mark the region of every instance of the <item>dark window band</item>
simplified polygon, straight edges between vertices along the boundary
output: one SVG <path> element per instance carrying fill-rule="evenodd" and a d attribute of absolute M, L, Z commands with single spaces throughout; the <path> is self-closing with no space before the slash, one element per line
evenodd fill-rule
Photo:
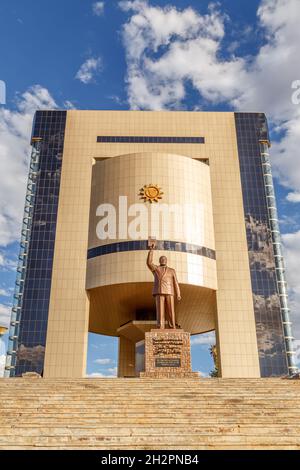
<path fill-rule="evenodd" d="M 173 143 L 177 144 L 181 143 L 190 144 L 203 144 L 205 141 L 204 137 L 169 137 L 147 136 L 97 136 L 97 143 Z"/>
<path fill-rule="evenodd" d="M 89 259 L 108 254 L 119 252 L 129 251 L 148 250 L 148 240 L 136 240 L 132 241 L 126 241 L 103 245 L 89 249 L 88 251 L 87 258 Z M 181 242 L 171 241 L 167 241 L 163 240 L 161 241 L 157 241 L 156 246 L 157 250 L 174 251 L 195 254 L 201 256 L 207 257 L 212 259 L 216 259 L 216 255 L 214 250 L 204 247 L 192 244 Z"/>

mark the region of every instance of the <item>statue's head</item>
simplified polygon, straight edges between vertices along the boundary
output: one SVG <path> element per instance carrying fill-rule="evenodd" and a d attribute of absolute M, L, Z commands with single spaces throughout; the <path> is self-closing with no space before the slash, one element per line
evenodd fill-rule
<path fill-rule="evenodd" d="M 167 257 L 165 256 L 161 256 L 159 259 L 160 266 L 166 266 L 167 264 Z"/>

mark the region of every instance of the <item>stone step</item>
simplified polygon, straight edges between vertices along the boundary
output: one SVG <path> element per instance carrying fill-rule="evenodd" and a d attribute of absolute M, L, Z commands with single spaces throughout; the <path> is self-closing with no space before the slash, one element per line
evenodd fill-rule
<path fill-rule="evenodd" d="M 123 397 L 119 400 L 116 399 L 103 397 L 100 399 L 96 397 L 92 400 L 85 401 L 87 407 L 91 407 L 96 406 L 100 407 L 105 403 L 109 403 L 113 406 L 123 406 L 127 404 L 135 406 L 143 406 L 152 405 L 163 406 L 167 401 L 170 406 L 175 406 L 179 404 L 183 406 L 187 405 L 196 407 L 209 405 L 210 406 L 214 405 L 217 407 L 225 405 L 228 406 L 237 406 L 242 403 L 245 406 L 258 406 L 261 404 L 269 404 L 270 407 L 278 405 L 280 407 L 285 406 L 287 407 L 292 406 L 300 399 L 296 396 L 291 399 L 289 398 L 285 401 L 281 396 L 277 401 L 275 397 L 270 397 L 270 399 L 255 398 L 248 398 L 238 397 L 234 400 L 229 398 L 219 399 L 204 399 L 200 397 L 191 396 L 190 398 L 181 398 L 179 395 L 173 394 L 172 397 L 168 396 L 161 396 L 159 400 L 150 398 L 145 400 L 128 396 L 128 401 Z M 18 403 L 24 406 L 35 407 L 51 405 L 56 406 L 54 405 L 60 406 L 63 402 L 65 405 L 76 406 L 80 406 L 84 398 L 80 400 L 69 398 L 67 399 L 63 397 L 59 399 L 55 399 L 38 397 L 30 399 L 25 399 L 21 397 L 17 397 L 13 400 L 11 398 L 4 400 L 0 400 L 0 403 L 4 406 L 11 406 L 11 403 Z"/>
<path fill-rule="evenodd" d="M 26 397 L 27 400 L 38 397 L 41 397 L 41 399 L 45 396 L 50 399 L 54 397 L 57 399 L 64 399 L 70 397 L 72 400 L 76 398 L 80 399 L 84 396 L 85 399 L 112 399 L 117 396 L 120 399 L 124 399 L 124 393 L 131 398 L 141 399 L 148 400 L 146 399 L 159 400 L 158 396 L 169 397 L 178 396 L 178 397 L 190 399 L 194 397 L 211 400 L 218 399 L 229 399 L 228 393 L 219 394 L 215 393 L 206 394 L 201 392 L 201 390 L 197 392 L 170 390 L 162 392 L 149 390 L 141 390 L 137 393 L 130 393 L 125 390 L 125 391 L 118 393 L 113 393 L 113 390 L 107 393 L 101 390 L 94 391 L 94 393 L 84 393 L 64 394 L 59 392 L 43 390 L 39 390 L 34 393 L 29 393 Z M 265 393 L 255 393 L 253 390 L 252 393 L 233 393 L 230 395 L 230 399 L 247 398 L 270 398 L 289 399 L 298 398 L 300 391 L 300 387 L 299 390 L 287 393 L 284 391 L 270 391 L 266 390 Z M 0 397 L 5 400 L 12 397 L 10 393 L 5 394 L 0 391 Z M 24 393 L 22 391 L 14 394 L 15 398 L 25 398 Z"/>
<path fill-rule="evenodd" d="M 35 396 L 29 398 L 14 396 L 14 401 L 36 405 L 33 401 L 40 403 L 62 404 L 61 402 L 67 403 L 80 404 L 84 400 L 89 405 L 98 404 L 99 406 L 105 403 L 109 402 L 113 403 L 117 401 L 118 403 L 123 405 L 129 402 L 133 402 L 137 404 L 159 404 L 162 398 L 166 399 L 170 404 L 179 402 L 182 403 L 191 403 L 191 401 L 195 404 L 215 403 L 216 405 L 220 405 L 225 402 L 228 404 L 236 404 L 243 403 L 247 405 L 263 403 L 269 402 L 272 406 L 276 403 L 284 403 L 288 406 L 293 404 L 294 400 L 298 398 L 296 394 L 292 397 L 287 397 L 272 395 L 267 398 L 265 397 L 251 396 L 241 396 L 233 398 L 225 397 L 211 397 L 195 396 L 194 394 L 184 397 L 179 394 L 172 393 L 171 395 L 162 395 L 159 397 L 146 397 L 138 396 L 114 397 L 102 395 L 100 396 L 92 396 L 87 398 L 75 396 L 73 397 L 66 397 L 62 396 L 58 397 Z M 1 397 L 0 403 L 4 404 L 11 401 L 11 396 L 9 397 Z"/>
<path fill-rule="evenodd" d="M 63 407 L 59 409 L 48 409 L 41 408 L 34 410 L 26 414 L 20 409 L 15 409 L 8 413 L 2 413 L 0 419 L 7 419 L 11 417 L 20 417 L 24 418 L 32 416 L 38 416 L 43 413 L 45 417 L 58 415 L 62 412 L 65 417 L 66 415 L 77 417 L 92 416 L 98 419 L 106 418 L 110 416 L 115 417 L 122 416 L 130 418 L 144 416 L 150 418 L 158 415 L 158 410 L 146 410 L 142 409 L 129 411 L 121 408 L 114 410 L 110 409 L 94 412 L 91 409 L 86 411 L 83 409 L 72 410 L 74 409 L 64 409 Z M 220 408 L 216 410 L 207 410 L 203 411 L 200 409 L 191 410 L 187 409 L 180 409 L 176 410 L 169 409 L 165 410 L 163 409 L 159 410 L 159 416 L 165 417 L 174 416 L 174 412 L 177 412 L 177 416 L 188 418 L 191 416 L 208 418 L 211 416 L 218 416 L 221 412 L 221 416 L 226 417 L 237 417 L 246 415 L 253 418 L 273 416 L 284 417 L 295 417 L 295 419 L 300 419 L 300 412 L 294 413 L 292 409 L 286 411 L 282 410 L 279 413 L 275 408 L 270 410 L 258 409 L 252 409 L 250 410 L 241 408 L 232 410 L 231 409 L 223 410 Z"/>
<path fill-rule="evenodd" d="M 296 424 L 299 423 L 300 415 L 293 416 L 292 413 L 285 415 L 276 415 L 276 413 L 268 414 L 263 413 L 256 415 L 244 412 L 242 413 L 233 413 L 226 415 L 222 415 L 222 418 L 218 419 L 217 415 L 203 415 L 199 414 L 195 415 L 192 414 L 186 415 L 179 414 L 176 418 L 176 423 L 184 422 L 193 422 L 193 420 L 217 423 L 220 422 L 245 422 L 257 424 L 258 423 L 266 423 L 266 424 L 275 422 L 275 418 L 280 419 L 280 423 L 287 422 Z M 160 415 L 161 417 L 155 419 L 155 414 L 142 414 L 144 413 L 130 415 L 119 412 L 105 415 L 88 418 L 86 422 L 93 422 L 95 419 L 97 423 L 112 422 L 125 422 L 125 424 L 129 422 L 161 422 L 163 423 L 170 420 L 171 414 Z M 17 414 L 7 418 L 3 417 L 0 421 L 1 425 L 8 424 L 13 426 L 22 421 L 22 423 L 30 423 L 41 422 L 45 423 L 52 422 L 60 422 L 55 420 L 57 415 L 53 413 L 38 418 L 33 415 L 31 420 L 30 416 L 25 417 L 21 414 Z M 81 422 L 85 415 L 81 414 L 74 415 L 66 414 L 62 412 L 64 416 L 63 421 L 69 424 Z M 39 414 L 43 413 L 42 410 Z"/>
<path fill-rule="evenodd" d="M 142 414 L 138 415 L 126 416 L 120 419 L 121 413 L 117 414 L 113 414 L 109 419 L 109 415 L 83 420 L 82 415 L 73 416 L 67 415 L 62 421 L 52 416 L 46 415 L 42 418 L 34 418 L 30 421 L 30 417 L 26 418 L 22 416 L 14 416 L 6 420 L 4 419 L 0 420 L 1 425 L 18 426 L 20 423 L 25 425 L 29 424 L 33 426 L 40 423 L 44 425 L 52 425 L 58 423 L 65 423 L 68 425 L 73 425 L 79 423 L 89 424 L 87 423 L 101 423 L 99 424 L 111 423 L 123 425 L 128 423 L 133 424 L 137 423 L 146 424 L 159 423 L 164 424 L 170 422 L 170 415 L 165 415 L 159 418 L 152 416 Z M 289 424 L 295 426 L 299 424 L 299 417 L 285 416 L 277 416 L 276 414 L 255 416 L 245 413 L 241 414 L 232 414 L 218 419 L 217 416 L 213 417 L 197 415 L 195 417 L 191 416 L 178 416 L 174 421 L 179 424 L 193 423 L 193 419 L 198 423 L 203 421 L 213 425 L 221 423 L 223 424 L 234 423 L 242 424 L 242 423 L 259 425 L 263 424 L 268 425 L 273 423 L 284 424 L 284 425 Z"/>
<path fill-rule="evenodd" d="M 70 451 L 75 450 L 106 450 L 110 451 L 119 450 L 131 451 L 140 450 L 153 450 L 154 447 L 144 445 L 142 446 L 135 446 L 134 444 L 118 446 L 111 446 L 103 448 L 99 447 L 82 445 L 79 444 L 75 446 L 70 445 L 60 446 L 59 447 L 50 445 L 48 446 L 12 446 L 7 446 L 4 448 L 0 446 L 0 450 L 42 450 L 66 450 Z M 162 446 L 160 444 L 155 446 L 155 450 L 168 451 L 175 451 L 181 449 L 188 451 L 195 451 L 216 450 L 215 445 L 201 445 L 187 446 L 183 447 L 166 445 Z M 235 444 L 233 445 L 218 445 L 217 450 L 254 450 L 253 445 L 239 445 Z M 255 450 L 278 450 L 278 446 L 269 444 L 265 445 L 255 444 Z M 290 451 L 293 450 L 300 450 L 297 445 L 293 446 L 282 444 L 280 446 L 280 450 Z"/>
<path fill-rule="evenodd" d="M 50 396 L 53 396 L 54 394 L 68 396 L 74 396 L 78 395 L 93 396 L 100 393 L 104 396 L 124 396 L 124 391 L 128 393 L 132 396 L 137 396 L 141 395 L 146 396 L 150 393 L 153 393 L 167 396 L 170 391 L 177 394 L 182 394 L 193 395 L 191 394 L 213 397 L 219 396 L 221 397 L 228 396 L 226 391 L 220 392 L 215 392 L 211 391 L 207 393 L 204 389 L 199 388 L 198 390 L 183 390 L 174 389 L 171 388 L 159 390 L 150 388 L 144 389 L 139 389 L 135 391 L 124 389 L 117 390 L 112 388 L 110 390 L 96 389 L 92 391 L 88 390 L 82 390 L 72 393 L 65 393 L 61 390 L 52 389 L 50 392 L 49 389 L 41 389 L 37 388 L 33 391 L 28 390 L 28 396 L 34 396 L 46 393 Z M 268 393 L 271 395 L 298 395 L 300 390 L 300 388 L 292 390 L 280 389 L 266 389 L 262 391 L 256 391 L 250 390 L 246 392 L 242 391 L 232 391 L 231 395 L 232 397 L 241 396 L 266 396 L 263 394 Z M 0 389 L 1 396 L 10 396 L 10 390 L 6 392 Z M 16 396 L 23 396 L 23 389 L 16 392 Z"/>
<path fill-rule="evenodd" d="M 1 427 L 11 427 L 18 428 L 21 426 L 30 426 L 34 427 L 43 426 L 46 424 L 50 426 L 55 425 L 71 426 L 100 425 L 115 425 L 122 426 L 127 425 L 129 426 L 137 424 L 154 425 L 170 425 L 174 423 L 174 418 L 168 416 L 156 417 L 139 415 L 141 416 L 121 417 L 119 415 L 110 417 L 109 416 L 98 418 L 92 417 L 72 416 L 64 414 L 64 417 L 60 418 L 56 416 L 38 417 L 33 417 L 15 416 L 9 419 L 1 420 Z M 211 417 L 208 416 L 197 422 L 205 422 L 208 426 L 217 425 L 222 425 L 247 424 L 255 426 L 260 425 L 266 425 L 299 426 L 299 418 L 291 415 L 287 417 L 276 417 L 272 416 L 258 417 L 250 417 L 246 414 L 244 415 L 218 418 L 217 416 Z M 188 424 L 195 425 L 195 418 L 183 417 L 180 416 L 176 418 L 176 423 L 185 425 Z M 22 424 L 16 424 L 15 417 L 22 418 Z"/>
<path fill-rule="evenodd" d="M 217 388 L 221 387 L 225 388 L 229 385 L 234 388 L 239 386 L 240 381 L 244 380 L 244 387 L 251 386 L 263 387 L 268 386 L 275 386 L 279 387 L 284 386 L 288 387 L 291 384 L 297 385 L 298 380 L 282 379 L 196 379 L 147 379 L 141 379 L 127 378 L 121 379 L 115 378 L 109 379 L 101 378 L 93 379 L 89 378 L 83 379 L 44 379 L 40 378 L 36 379 L 32 378 L 28 379 L 24 378 L 1 378 L 1 386 L 11 386 L 10 382 L 14 381 L 14 386 L 24 386 L 25 383 L 33 386 L 44 386 L 53 385 L 57 387 L 63 386 L 67 383 L 77 388 L 100 386 L 98 387 L 124 386 L 130 388 L 134 384 L 143 387 L 148 387 L 159 388 L 168 385 L 175 385 L 176 387 L 180 387 L 189 386 L 187 387 L 207 386 L 207 388 Z M 103 385 L 98 382 L 103 380 Z"/>
<path fill-rule="evenodd" d="M 286 386 L 289 384 L 295 384 L 299 381 L 282 378 L 244 378 L 232 378 L 228 379 L 224 378 L 220 379 L 200 378 L 193 379 L 193 378 L 184 379 L 180 378 L 174 379 L 158 379 L 122 378 L 83 378 L 79 379 L 59 378 L 52 379 L 46 378 L 24 378 L 1 378 L 1 386 L 5 385 L 10 386 L 13 380 L 15 386 L 17 385 L 22 386 L 25 384 L 39 384 L 44 385 L 49 384 L 53 384 L 57 386 L 63 385 L 66 383 L 77 387 L 98 385 L 102 387 L 109 386 L 119 385 L 131 387 L 132 383 L 142 386 L 146 386 L 150 385 L 156 387 L 160 387 L 166 384 L 174 384 L 178 386 L 182 385 L 197 386 L 200 384 L 204 386 L 213 387 L 239 386 L 242 379 L 245 388 L 248 385 L 254 385 L 263 387 L 267 385 Z"/>
<path fill-rule="evenodd" d="M 298 390 L 290 391 L 287 393 L 284 391 L 270 391 L 266 388 L 265 393 L 257 393 L 252 390 L 252 393 L 233 393 L 228 397 L 228 393 L 205 393 L 200 390 L 196 391 L 180 391 L 170 389 L 161 393 L 157 390 L 155 395 L 151 396 L 152 389 L 140 390 L 137 392 L 129 392 L 125 391 L 127 396 L 133 397 L 146 400 L 149 399 L 158 400 L 161 395 L 162 396 L 170 396 L 170 392 L 172 392 L 171 397 L 175 395 L 184 398 L 198 397 L 207 399 L 226 398 L 235 399 L 240 397 L 261 398 L 273 397 L 278 398 L 293 398 L 299 396 L 300 390 L 300 386 Z M 13 394 L 16 398 L 26 398 L 29 400 L 34 397 L 41 397 L 45 396 L 51 398 L 66 398 L 71 397 L 72 399 L 76 398 L 80 399 L 84 396 L 85 399 L 91 399 L 112 398 L 116 396 L 119 398 L 124 398 L 124 392 L 113 393 L 113 391 L 106 392 L 102 390 L 84 393 L 85 392 L 71 394 L 53 391 L 50 392 L 46 390 L 37 390 L 33 393 L 28 392 L 25 397 L 24 396 L 24 390 Z M 11 393 L 1 393 L 1 399 L 11 398 Z M 157 395 L 159 392 L 159 397 Z"/>
<path fill-rule="evenodd" d="M 176 396 L 181 399 L 185 399 L 189 400 L 194 399 L 198 399 L 211 401 L 216 400 L 231 400 L 233 401 L 241 399 L 249 400 L 263 400 L 268 399 L 273 400 L 277 399 L 282 400 L 286 399 L 291 401 L 298 398 L 300 393 L 300 388 L 298 392 L 288 394 L 276 392 L 270 393 L 267 390 L 265 395 L 253 393 L 251 394 L 232 394 L 229 398 L 227 393 L 222 395 L 216 394 L 207 395 L 200 393 L 183 393 L 170 390 L 169 393 L 162 393 L 157 396 L 158 392 L 152 397 L 148 390 L 143 397 L 143 392 L 136 394 L 125 393 L 120 394 L 106 394 L 101 391 L 90 394 L 77 394 L 71 395 L 55 394 L 55 392 L 49 393 L 46 391 L 40 391 L 35 394 L 30 394 L 24 398 L 24 394 L 14 394 L 14 399 L 23 399 L 28 401 L 35 399 L 62 400 L 76 400 L 80 401 L 83 398 L 89 401 L 95 400 L 99 401 L 108 400 L 106 399 L 112 400 L 116 397 L 121 400 L 125 400 L 124 394 L 131 399 L 149 401 L 159 401 L 160 397 L 169 398 L 171 399 Z M 0 395 L 2 402 L 11 399 L 11 394 L 3 395 L 0 389 Z"/>
<path fill-rule="evenodd" d="M 219 410 L 204 413 L 199 410 L 192 411 L 182 410 L 177 411 L 178 418 L 181 417 L 189 418 L 193 416 L 198 419 L 202 417 L 205 419 L 212 415 L 216 416 L 221 413 L 225 417 L 230 417 L 234 416 L 236 418 L 247 416 L 254 419 L 261 417 L 271 417 L 275 416 L 282 417 L 289 417 L 293 416 L 297 419 L 300 419 L 300 413 L 294 414 L 292 410 L 286 413 L 277 413 L 276 410 L 256 411 L 251 410 L 251 411 L 241 409 L 223 412 L 220 408 Z M 98 419 L 109 417 L 109 416 L 114 417 L 123 416 L 129 418 L 139 418 L 144 416 L 148 418 L 155 417 L 159 413 L 161 416 L 166 417 L 174 415 L 177 410 L 169 410 L 164 413 L 163 410 L 155 412 L 146 411 L 142 410 L 127 412 L 121 409 L 117 410 L 110 410 L 110 412 L 102 412 L 94 413 L 93 416 Z M 32 412 L 32 416 L 42 414 L 46 417 L 61 413 L 65 415 L 70 415 L 75 417 L 85 416 L 85 414 L 92 414 L 92 412 L 85 413 L 84 410 L 75 412 L 69 409 L 65 410 L 63 408 L 52 412 L 45 410 L 42 408 Z M 7 416 L 8 420 L 10 417 L 26 419 L 24 414 L 16 412 L 10 415 L 3 415 L 3 419 L 1 417 L 0 424 Z"/>
<path fill-rule="evenodd" d="M 300 426 L 290 428 L 280 425 L 261 427 L 259 429 L 253 425 L 229 425 L 209 426 L 205 425 L 191 426 L 187 433 L 185 425 L 177 426 L 174 431 L 174 426 L 168 426 L 158 427 L 139 425 L 129 427 L 127 426 L 118 427 L 114 426 L 82 426 L 78 427 L 74 426 L 70 427 L 59 426 L 49 427 L 42 426 L 38 427 L 20 426 L 17 428 L 2 427 L 0 431 L 0 441 L 6 437 L 17 438 L 21 438 L 29 436 L 38 438 L 49 437 L 59 437 L 64 436 L 79 437 L 83 436 L 87 438 L 103 437 L 107 438 L 111 436 L 114 437 L 139 437 L 146 436 L 151 437 L 160 436 L 162 439 L 170 435 L 182 436 L 180 435 L 207 436 L 211 435 L 246 436 L 271 436 L 281 438 L 281 436 L 299 438 Z"/>
<path fill-rule="evenodd" d="M 25 401 L 11 401 L 3 406 L 0 405 L 2 412 L 10 413 L 17 410 L 32 412 L 43 410 L 46 412 L 53 410 L 55 412 L 62 410 L 76 413 L 80 412 L 91 413 L 97 413 L 101 414 L 110 411 L 119 411 L 131 413 L 134 411 L 139 412 L 142 410 L 156 414 L 158 409 L 161 413 L 165 410 L 173 413 L 174 411 L 187 412 L 195 412 L 200 411 L 204 413 L 209 412 L 232 411 L 246 410 L 248 412 L 264 410 L 270 412 L 274 410 L 279 412 L 289 412 L 291 409 L 295 415 L 300 413 L 298 400 L 296 400 L 291 404 L 285 406 L 284 402 L 278 403 L 263 402 L 261 401 L 246 403 L 242 400 L 238 403 L 224 403 L 217 404 L 213 402 L 207 402 L 191 404 L 179 400 L 168 404 L 167 409 L 163 402 L 153 405 L 153 403 L 118 403 L 107 401 L 104 403 L 92 403 L 78 402 L 74 403 L 70 402 L 66 403 L 62 400 L 60 403 L 54 402 L 41 402 L 29 403 Z"/>
<path fill-rule="evenodd" d="M 268 404 L 270 407 L 275 406 L 284 407 L 282 406 L 292 407 L 299 398 L 296 396 L 285 400 L 283 397 L 276 399 L 276 397 L 270 397 L 269 399 L 254 397 L 237 397 L 235 400 L 226 398 L 207 399 L 200 397 L 191 396 L 190 398 L 182 398 L 178 395 L 173 394 L 171 398 L 167 396 L 161 396 L 160 400 L 156 399 L 151 400 L 151 398 L 143 400 L 142 398 L 128 396 L 128 400 L 126 401 L 123 396 L 122 399 L 102 397 L 100 400 L 98 396 L 89 400 L 75 398 L 66 398 L 62 397 L 58 399 L 45 398 L 39 397 L 34 397 L 30 399 L 25 399 L 22 397 L 15 397 L 12 403 L 18 403 L 24 406 L 35 407 L 52 405 L 55 406 L 59 406 L 63 403 L 67 406 L 80 406 L 83 400 L 85 401 L 87 407 L 91 407 L 96 406 L 100 407 L 108 403 L 115 406 L 123 406 L 129 403 L 130 406 L 142 406 L 153 405 L 162 406 L 162 400 L 167 401 L 171 407 L 180 404 L 181 406 L 190 405 L 195 407 L 204 406 L 214 406 L 218 407 L 223 405 L 230 406 L 238 406 L 239 404 L 243 404 L 243 406 L 256 406 Z M 6 406 L 10 407 L 12 402 L 11 397 L 4 400 L 0 400 L 1 406 Z"/>
<path fill-rule="evenodd" d="M 291 407 L 289 410 L 272 408 L 267 409 L 262 407 L 260 408 L 253 407 L 250 409 L 242 407 L 236 408 L 216 408 L 206 409 L 196 408 L 192 409 L 187 407 L 183 408 L 172 408 L 168 407 L 168 409 L 161 408 L 155 410 L 150 408 L 146 409 L 142 407 L 138 409 L 133 408 L 130 410 L 122 408 L 107 408 L 103 410 L 93 410 L 93 408 L 85 409 L 84 406 L 76 408 L 66 408 L 62 406 L 58 408 L 48 408 L 41 407 L 34 409 L 28 410 L 27 416 L 43 413 L 45 416 L 58 414 L 59 413 L 70 414 L 77 416 L 91 415 L 99 418 L 108 416 L 121 415 L 129 417 L 130 416 L 157 416 L 158 412 L 160 416 L 170 416 L 175 414 L 176 412 L 178 416 L 201 416 L 208 417 L 212 415 L 216 416 L 221 413 L 222 416 L 238 416 L 247 413 L 247 415 L 255 417 L 260 416 L 293 416 L 299 420 L 300 415 L 299 410 L 294 411 Z M 16 416 L 26 416 L 26 412 L 23 412 L 22 408 L 16 408 L 16 407 L 8 411 L 0 413 L 3 417 Z"/>
<path fill-rule="evenodd" d="M 103 390 L 119 389 L 120 390 L 125 389 L 132 390 L 133 385 L 134 386 L 139 389 L 154 389 L 156 390 L 169 388 L 189 390 L 197 390 L 200 386 L 202 390 L 213 391 L 223 391 L 230 387 L 231 387 L 233 391 L 240 390 L 239 384 L 223 384 L 219 386 L 214 384 L 210 385 L 212 381 L 205 383 L 200 380 L 196 383 L 192 384 L 176 383 L 163 383 L 158 386 L 152 383 L 146 384 L 133 382 L 129 379 L 130 384 L 124 384 L 121 382 L 116 382 L 116 379 L 102 385 L 97 382 L 92 384 L 88 383 L 78 386 L 72 383 L 70 385 L 72 391 L 87 390 L 92 390 L 100 388 Z M 25 384 L 27 388 L 33 390 L 40 388 L 56 390 L 63 390 L 67 382 L 58 384 L 49 382 L 45 379 L 35 380 L 24 380 L 23 383 L 17 382 L 16 379 L 7 379 L 9 380 L 14 381 L 14 386 L 16 390 L 21 390 Z M 272 389 L 290 389 L 299 387 L 299 381 L 288 380 L 279 384 L 272 382 L 266 382 L 262 379 L 264 385 L 252 384 L 244 384 L 242 390 L 249 390 L 253 388 L 254 385 L 257 390 Z M 11 385 L 2 382 L 6 379 L 1 379 L 1 389 L 10 389 Z M 89 382 L 91 380 L 85 379 Z"/>
<path fill-rule="evenodd" d="M 124 393 L 124 390 L 134 395 L 138 395 L 140 393 L 145 393 L 151 391 L 165 394 L 171 390 L 177 393 L 202 393 L 208 396 L 215 395 L 226 395 L 227 390 L 225 389 L 220 390 L 216 389 L 208 389 L 201 386 L 194 388 L 175 388 L 170 386 L 159 389 L 151 387 L 136 387 L 136 389 L 130 388 L 131 389 L 119 387 L 104 388 L 98 387 L 93 389 L 89 388 L 86 389 L 82 388 L 69 392 L 63 389 L 63 387 L 57 389 L 49 385 L 49 387 L 33 387 L 35 388 L 26 387 L 28 394 L 36 394 L 45 392 L 53 394 L 55 393 L 67 395 L 86 394 L 86 393 L 92 395 L 93 393 L 100 392 L 104 394 L 113 394 L 114 392 L 120 395 Z M 284 394 L 286 392 L 290 394 L 299 392 L 300 386 L 287 388 L 285 387 L 278 388 L 272 387 L 266 387 L 260 390 L 255 387 L 255 392 L 260 395 L 267 391 L 274 394 L 279 393 Z M 253 393 L 253 387 L 248 389 L 231 389 L 232 396 L 241 394 L 248 395 Z M 0 387 L 1 392 L 6 395 L 10 392 L 11 389 Z M 22 394 L 24 388 L 14 389 L 16 394 Z"/>
<path fill-rule="evenodd" d="M 143 390 L 149 389 L 154 390 L 165 390 L 168 384 L 160 384 L 159 386 L 153 383 L 144 384 L 142 382 L 137 382 L 131 379 L 127 379 L 129 383 L 120 382 L 116 379 L 111 379 L 106 383 L 102 385 L 98 381 L 108 379 L 96 379 L 99 380 L 91 385 L 92 379 L 84 379 L 88 382 L 79 386 L 72 383 L 69 384 L 67 380 L 58 384 L 55 382 L 50 382 L 46 379 L 4 379 L 0 378 L 0 388 L 3 390 L 9 390 L 12 385 L 8 381 L 14 382 L 15 391 L 22 390 L 25 383 L 28 390 L 44 389 L 48 391 L 50 386 L 52 390 L 64 390 L 67 383 L 71 388 L 69 391 L 73 392 L 83 390 L 85 391 L 99 389 L 104 390 L 119 389 L 123 388 L 132 391 L 136 389 Z M 220 392 L 225 391 L 229 386 L 234 391 L 242 391 L 238 384 L 229 383 L 220 385 L 212 384 L 213 379 L 205 381 L 199 380 L 191 384 L 178 382 L 169 384 L 176 390 L 197 390 L 200 386 L 202 390 Z M 262 379 L 263 384 L 245 384 L 242 388 L 243 391 L 251 390 L 255 386 L 256 390 L 274 390 L 279 389 L 286 390 L 299 389 L 299 380 L 286 380 L 279 383 L 269 382 Z"/>
<path fill-rule="evenodd" d="M 46 436 L 12 436 L 14 446 L 19 445 L 31 446 L 34 439 L 34 446 L 41 446 L 50 445 L 56 448 L 67 445 L 77 446 L 94 447 L 98 449 L 109 449 L 111 446 L 119 449 L 130 446 L 137 446 L 155 449 L 158 447 L 162 448 L 169 443 L 178 446 L 179 449 L 184 449 L 186 444 L 198 446 L 203 445 L 210 445 L 215 447 L 219 445 L 239 445 L 248 444 L 254 446 L 258 444 L 261 446 L 273 445 L 274 446 L 284 445 L 300 447 L 299 436 L 287 435 L 248 435 L 242 434 L 236 435 L 232 434 L 226 435 L 213 433 L 209 434 L 184 433 L 176 434 L 174 431 L 163 436 L 159 433 L 155 436 L 148 433 L 144 436 L 138 435 L 121 435 L 79 436 L 64 435 Z M 0 437 L 0 447 L 6 445 L 9 436 Z"/>
<path fill-rule="evenodd" d="M 268 401 L 262 400 L 246 400 L 240 399 L 236 402 L 232 402 L 224 400 L 217 403 L 213 400 L 209 401 L 205 400 L 184 400 L 174 397 L 170 402 L 167 397 L 161 397 L 161 402 L 141 401 L 133 400 L 129 398 L 128 402 L 111 400 L 106 400 L 100 402 L 96 400 L 84 403 L 85 409 L 95 409 L 99 410 L 103 409 L 103 406 L 108 404 L 113 407 L 124 409 L 124 404 L 130 408 L 141 407 L 154 407 L 164 408 L 164 404 L 168 402 L 168 407 L 172 409 L 178 407 L 184 409 L 187 407 L 196 409 L 201 408 L 205 409 L 210 408 L 222 408 L 237 407 L 241 406 L 250 408 L 255 407 L 265 406 L 269 408 L 284 409 L 293 408 L 299 400 L 296 397 L 288 403 L 285 403 L 283 399 L 279 401 L 273 400 Z M 21 399 L 13 400 L 11 400 L 1 404 L 1 407 L 9 409 L 18 406 L 27 407 L 32 409 L 52 407 L 59 407 L 63 405 L 66 407 L 80 408 L 82 405 L 82 401 L 68 400 L 61 399 L 60 401 L 32 400 L 29 401 Z"/>
<path fill-rule="evenodd" d="M 178 416 L 183 415 L 188 417 L 191 416 L 200 417 L 198 416 L 208 417 L 213 414 L 216 415 L 220 413 L 224 416 L 240 416 L 246 413 L 249 417 L 266 416 L 294 416 L 300 419 L 300 414 L 298 410 L 295 414 L 292 409 L 285 412 L 285 410 L 278 410 L 275 408 L 258 410 L 260 409 L 246 409 L 242 407 L 235 409 L 230 408 L 226 409 L 218 408 L 220 409 L 202 410 L 201 408 L 197 409 L 181 408 L 176 409 L 176 407 L 171 408 L 169 407 L 165 413 L 163 408 L 152 410 L 145 410 L 142 408 L 138 409 L 126 410 L 121 408 L 109 409 L 106 411 L 97 410 L 93 413 L 92 409 L 85 410 L 84 408 L 75 410 L 70 408 L 66 408 L 62 407 L 54 409 L 46 409 L 42 407 L 37 409 L 32 409 L 31 414 L 38 414 L 43 413 L 45 416 L 56 413 L 70 413 L 75 416 L 87 414 L 91 414 L 100 418 L 111 415 L 112 416 L 124 415 L 125 416 L 135 416 L 146 415 L 150 417 L 158 414 L 169 416 L 177 413 Z M 16 408 L 11 412 L 11 416 L 19 416 L 20 414 Z M 9 416 L 10 413 L 3 414 L 1 416 Z"/>

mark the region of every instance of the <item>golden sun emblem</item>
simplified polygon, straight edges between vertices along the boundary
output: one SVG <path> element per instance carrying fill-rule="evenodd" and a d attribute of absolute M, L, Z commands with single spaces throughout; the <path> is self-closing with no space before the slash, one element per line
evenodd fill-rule
<path fill-rule="evenodd" d="M 164 194 L 161 190 L 161 189 L 158 185 L 150 184 L 149 185 L 145 185 L 141 188 L 139 193 L 140 199 L 143 199 L 145 203 L 146 202 L 151 202 L 149 203 L 158 202 L 161 198 L 162 200 L 162 195 Z"/>

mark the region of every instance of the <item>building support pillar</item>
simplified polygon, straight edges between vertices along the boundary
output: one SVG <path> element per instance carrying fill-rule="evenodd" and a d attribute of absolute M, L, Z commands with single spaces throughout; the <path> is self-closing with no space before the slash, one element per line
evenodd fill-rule
<path fill-rule="evenodd" d="M 136 377 L 135 364 L 135 343 L 124 336 L 119 336 L 119 344 L 118 367 L 118 377 Z"/>

